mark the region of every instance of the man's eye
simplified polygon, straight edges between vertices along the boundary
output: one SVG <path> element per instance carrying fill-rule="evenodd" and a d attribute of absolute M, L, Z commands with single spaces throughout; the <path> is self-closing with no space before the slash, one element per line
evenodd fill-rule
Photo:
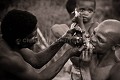
<path fill-rule="evenodd" d="M 98 41 L 102 43 L 104 43 L 104 40 L 98 36 L 97 37 Z"/>

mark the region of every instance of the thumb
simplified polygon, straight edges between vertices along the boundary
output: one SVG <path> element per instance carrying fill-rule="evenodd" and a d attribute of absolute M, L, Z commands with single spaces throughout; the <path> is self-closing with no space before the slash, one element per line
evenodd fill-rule
<path fill-rule="evenodd" d="M 85 45 L 83 45 L 77 50 L 80 52 L 81 52 L 86 49 Z"/>

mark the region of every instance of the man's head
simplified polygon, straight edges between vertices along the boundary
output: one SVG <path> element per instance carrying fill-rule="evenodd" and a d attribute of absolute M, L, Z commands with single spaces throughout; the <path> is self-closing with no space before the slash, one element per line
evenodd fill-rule
<path fill-rule="evenodd" d="M 100 51 L 100 52 L 105 53 L 107 51 L 112 50 L 112 47 L 116 47 L 116 46 L 120 45 L 120 22 L 116 20 L 110 19 L 108 20 L 106 20 L 99 24 L 98 27 L 97 26 L 94 30 L 94 33 L 92 37 L 92 40 L 91 41 L 94 46 L 95 46 L 95 50 Z"/>
<path fill-rule="evenodd" d="M 88 21 L 92 19 L 90 18 L 92 18 L 96 8 L 96 1 L 94 0 L 68 0 L 66 6 L 66 8 L 69 14 L 73 16 L 74 14 L 71 13 L 75 10 L 75 7 L 79 13 L 80 12 L 83 16 L 83 21 L 86 22 L 90 22 Z"/>
<path fill-rule="evenodd" d="M 36 28 L 37 21 L 36 17 L 32 14 L 26 11 L 16 10 L 12 10 L 7 13 L 2 21 L 1 25 L 1 29 L 3 37 L 3 38 L 9 45 L 13 47 L 13 46 L 17 45 L 16 42 L 17 40 L 17 43 L 19 38 L 19 42 L 20 44 L 18 45 L 22 45 L 27 43 L 28 45 L 29 41 L 29 40 L 27 42 L 27 39 L 23 41 L 23 39 L 28 37 L 29 38 L 29 35 L 36 31 L 37 27 Z"/>

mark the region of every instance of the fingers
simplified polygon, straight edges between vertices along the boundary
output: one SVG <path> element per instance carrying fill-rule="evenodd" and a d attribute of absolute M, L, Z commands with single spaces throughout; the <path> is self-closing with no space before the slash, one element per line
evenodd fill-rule
<path fill-rule="evenodd" d="M 67 35 L 68 34 L 74 35 L 74 33 L 78 32 L 82 34 L 82 29 L 79 27 L 75 27 L 67 31 Z"/>
<path fill-rule="evenodd" d="M 75 15 L 73 19 L 72 18 L 72 22 L 79 23 L 79 22 L 83 22 L 83 15 L 79 12 L 75 11 Z"/>
<path fill-rule="evenodd" d="M 83 45 L 77 50 L 80 52 L 82 52 L 86 47 Z"/>
<path fill-rule="evenodd" d="M 83 44 L 82 37 L 72 36 L 74 37 L 70 37 L 68 41 L 68 44 L 72 46 L 73 47 L 77 47 L 82 45 Z"/>
<path fill-rule="evenodd" d="M 78 18 L 81 20 L 79 21 L 83 21 L 83 16 L 80 12 L 80 16 Z"/>
<path fill-rule="evenodd" d="M 84 50 L 80 56 L 80 59 L 83 61 L 87 62 L 91 60 L 92 55 L 92 51 L 90 50 Z"/>
<path fill-rule="evenodd" d="M 77 56 L 78 58 L 81 54 L 81 53 L 85 48 L 86 47 L 82 46 L 79 48 L 80 47 L 75 47 L 68 50 L 67 53 L 68 53 L 72 56 L 70 57 L 74 56 Z"/>

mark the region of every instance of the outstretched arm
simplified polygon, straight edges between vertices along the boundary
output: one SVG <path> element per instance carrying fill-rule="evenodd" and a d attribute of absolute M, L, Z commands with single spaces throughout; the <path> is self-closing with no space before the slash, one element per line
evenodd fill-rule
<path fill-rule="evenodd" d="M 50 79 L 54 78 L 60 71 L 65 64 L 71 56 L 75 55 L 78 51 L 78 48 L 73 48 L 68 50 L 67 50 L 62 57 L 61 57 L 54 63 L 53 63 L 40 73 L 40 75 L 41 73 L 44 77 L 48 77 Z M 49 75 L 50 72 L 51 75 Z M 48 72 L 49 72 L 49 73 L 48 74 Z M 43 74 L 44 74 L 45 75 L 43 75 Z"/>
<path fill-rule="evenodd" d="M 51 65 L 41 72 L 40 73 L 36 73 L 34 70 L 30 65 L 26 63 L 20 54 L 16 52 L 12 52 L 12 50 L 10 54 L 10 52 L 5 54 L 6 56 L 3 55 L 3 58 L 1 55 L 2 59 L 0 61 L 1 68 L 9 73 L 14 75 L 13 79 L 14 78 L 15 78 L 23 80 L 49 80 L 53 79 L 62 68 L 68 59 L 72 56 L 73 56 L 77 55 L 78 49 L 79 48 L 74 48 L 69 50 L 60 58 L 60 59 Z M 83 49 L 82 47 L 81 51 Z M 7 56 L 8 55 L 10 56 Z"/>
<path fill-rule="evenodd" d="M 38 53 L 36 53 L 31 50 L 27 48 L 24 48 L 20 50 L 20 52 L 24 59 L 34 67 L 36 68 L 40 68 L 44 66 L 48 61 L 51 61 L 49 60 L 53 58 L 53 57 L 64 44 L 64 41 L 63 43 L 62 38 L 61 38 L 55 42 L 46 49 Z"/>
<path fill-rule="evenodd" d="M 72 34 L 74 34 L 75 29 L 71 29 L 73 30 L 68 30 L 68 32 L 60 38 L 50 46 L 46 49 L 45 50 L 40 52 L 41 53 L 36 53 L 31 50 L 27 48 L 22 48 L 24 49 L 19 50 L 20 53 L 24 59 L 25 60 L 29 63 L 36 68 L 40 68 L 45 65 L 49 60 L 50 62 L 51 57 L 52 59 L 53 57 L 64 44 L 65 43 L 69 42 L 68 43 L 73 41 L 70 41 L 72 37 Z"/>

